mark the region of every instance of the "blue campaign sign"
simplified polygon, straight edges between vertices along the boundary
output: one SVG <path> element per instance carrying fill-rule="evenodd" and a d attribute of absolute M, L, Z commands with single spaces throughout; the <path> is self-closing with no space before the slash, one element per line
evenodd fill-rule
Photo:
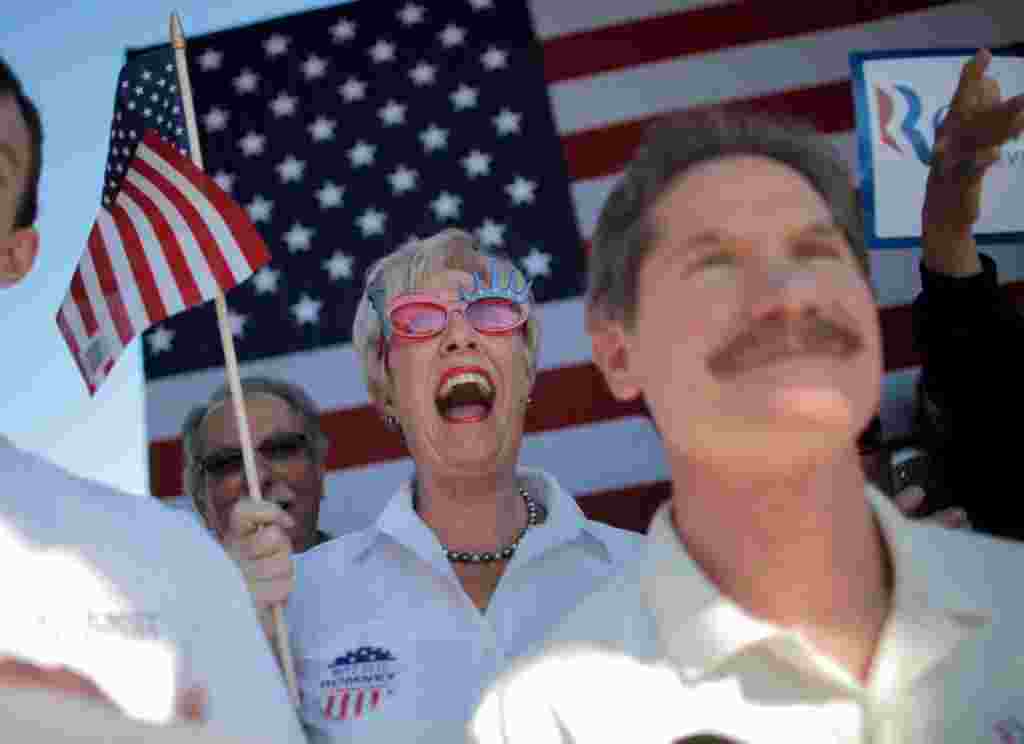
<path fill-rule="evenodd" d="M 872 248 L 916 247 L 921 237 L 921 213 L 931 156 L 937 130 L 947 112 L 963 66 L 974 54 L 974 49 L 921 50 L 915 49 L 850 54 L 855 101 L 858 150 L 867 237 Z M 999 161 L 985 175 L 981 214 L 974 230 L 978 243 L 1024 242 L 1024 136 L 1005 144 Z M 995 50 L 987 74 L 998 82 L 1004 99 L 1024 92 L 1024 48 Z"/>

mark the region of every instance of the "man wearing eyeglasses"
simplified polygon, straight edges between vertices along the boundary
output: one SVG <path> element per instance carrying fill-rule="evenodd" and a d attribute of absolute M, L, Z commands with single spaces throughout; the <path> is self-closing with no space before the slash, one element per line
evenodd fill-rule
<path fill-rule="evenodd" d="M 248 377 L 241 380 L 263 498 L 281 506 L 292 522 L 286 534 L 295 551 L 302 552 L 330 538 L 317 527 L 324 490 L 323 480 L 328 441 L 321 429 L 317 406 L 302 389 L 287 382 L 265 377 Z M 240 439 L 227 387 L 222 387 L 205 403 L 193 409 L 186 418 L 183 426 L 184 470 L 185 491 L 208 526 L 221 542 L 227 538 L 232 506 L 250 494 L 243 467 Z"/>

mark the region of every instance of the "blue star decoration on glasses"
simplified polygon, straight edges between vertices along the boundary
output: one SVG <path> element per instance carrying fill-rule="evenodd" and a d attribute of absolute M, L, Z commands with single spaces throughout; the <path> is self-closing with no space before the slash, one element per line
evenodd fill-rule
<path fill-rule="evenodd" d="M 532 303 L 531 287 L 533 281 L 527 281 L 521 272 L 512 265 L 503 270 L 495 256 L 487 256 L 488 269 L 487 274 L 490 278 L 486 279 L 483 272 L 473 272 L 473 288 L 468 291 L 463 288 L 458 289 L 460 300 L 468 303 L 481 299 L 505 299 L 515 303 L 526 304 Z M 386 288 L 379 274 L 372 282 L 367 290 L 368 299 L 380 319 L 382 329 L 381 333 L 383 338 L 390 339 L 392 332 L 391 324 L 386 305 Z"/>
<path fill-rule="evenodd" d="M 473 272 L 474 288 L 468 292 L 461 288 L 459 292 L 460 299 L 468 303 L 478 299 L 500 298 L 523 304 L 529 303 L 531 298 L 530 291 L 532 282 L 527 282 L 521 273 L 514 266 L 510 266 L 507 271 L 500 270 L 496 257 L 491 256 L 487 257 L 490 282 L 484 279 L 482 272 Z M 505 274 L 505 280 L 503 284 L 501 274 Z"/>

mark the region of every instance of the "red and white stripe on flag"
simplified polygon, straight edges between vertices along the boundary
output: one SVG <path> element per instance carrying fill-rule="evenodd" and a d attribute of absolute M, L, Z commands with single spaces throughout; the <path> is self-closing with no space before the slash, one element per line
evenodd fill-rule
<path fill-rule="evenodd" d="M 151 325 L 226 291 L 246 279 L 270 259 L 270 253 L 245 211 L 200 169 L 150 129 L 139 144 L 113 204 L 102 207 L 89 235 L 87 245 L 56 319 L 91 395 L 95 393 L 128 343 Z"/>

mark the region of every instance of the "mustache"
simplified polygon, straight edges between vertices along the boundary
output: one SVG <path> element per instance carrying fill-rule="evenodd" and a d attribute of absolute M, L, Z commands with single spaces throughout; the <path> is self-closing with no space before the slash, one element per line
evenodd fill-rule
<path fill-rule="evenodd" d="M 708 359 L 708 367 L 715 376 L 730 377 L 779 359 L 800 354 L 830 354 L 846 359 L 859 351 L 865 346 L 861 336 L 855 329 L 857 323 L 837 308 L 831 317 L 817 310 L 809 310 L 795 317 L 782 313 L 773 313 L 743 331 L 728 341 Z"/>

